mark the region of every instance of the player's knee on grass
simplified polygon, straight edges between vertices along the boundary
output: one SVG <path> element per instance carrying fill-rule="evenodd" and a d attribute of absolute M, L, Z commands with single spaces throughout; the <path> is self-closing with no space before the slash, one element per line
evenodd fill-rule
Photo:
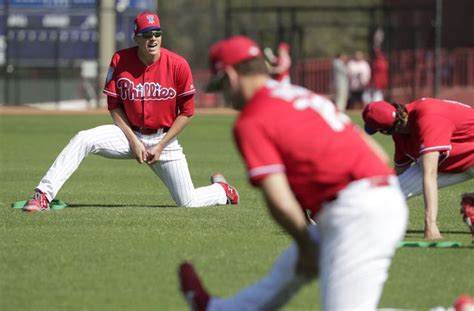
<path fill-rule="evenodd" d="M 184 198 L 179 196 L 173 196 L 172 194 L 173 199 L 178 207 L 184 207 L 188 208 L 193 207 L 198 207 L 194 204 L 194 200 L 188 198 Z"/>

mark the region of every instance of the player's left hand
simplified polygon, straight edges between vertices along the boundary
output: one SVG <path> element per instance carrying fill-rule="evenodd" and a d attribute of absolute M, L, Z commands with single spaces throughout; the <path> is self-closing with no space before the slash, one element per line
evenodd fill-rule
<path fill-rule="evenodd" d="M 146 163 L 150 165 L 151 165 L 159 161 L 161 154 L 164 148 L 164 147 L 162 144 L 158 143 L 158 144 L 149 150 L 147 152 L 147 158 Z"/>

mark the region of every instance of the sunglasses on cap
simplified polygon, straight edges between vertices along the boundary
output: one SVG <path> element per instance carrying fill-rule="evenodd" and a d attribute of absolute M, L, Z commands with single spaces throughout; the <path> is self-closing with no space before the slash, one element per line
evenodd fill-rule
<path fill-rule="evenodd" d="M 142 33 L 137 33 L 136 36 L 146 38 L 144 39 L 149 39 L 153 37 L 157 38 L 161 37 L 162 33 L 162 31 L 160 30 L 150 30 L 152 31 L 140 32 Z"/>

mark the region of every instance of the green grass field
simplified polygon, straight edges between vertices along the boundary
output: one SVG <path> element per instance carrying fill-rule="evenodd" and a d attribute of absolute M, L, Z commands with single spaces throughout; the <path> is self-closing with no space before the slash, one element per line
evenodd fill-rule
<path fill-rule="evenodd" d="M 221 296 L 229 295 L 257 279 L 268 271 L 274 259 L 291 241 L 270 219 L 259 192 L 247 183 L 245 171 L 231 138 L 232 116 L 197 116 L 179 139 L 186 153 L 195 186 L 208 185 L 209 176 L 216 171 L 223 171 L 230 182 L 238 188 L 242 199 L 241 205 L 196 209 L 175 208 L 167 190 L 149 169 L 133 161 L 104 159 L 96 156 L 88 156 L 57 196 L 70 204 L 70 209 L 30 215 L 9 207 L 11 202 L 27 199 L 58 153 L 77 131 L 110 122 L 109 116 L 3 116 L 0 121 L 0 310 L 185 310 L 186 306 L 179 293 L 176 270 L 181 260 L 188 259 L 194 263 L 211 293 Z M 461 241 L 464 247 L 453 249 L 423 248 L 402 248 L 396 253 L 380 306 L 424 310 L 437 306 L 449 306 L 461 292 L 474 294 L 474 251 L 469 234 L 459 215 L 459 193 L 474 190 L 474 181 L 441 190 L 439 224 L 445 240 Z M 319 310 L 317 281 L 304 288 L 284 310 Z M 423 227 L 422 199 L 416 198 L 410 201 L 410 221 L 406 240 L 421 240 Z M 391 154 L 392 144 L 386 137 L 381 143 Z"/>

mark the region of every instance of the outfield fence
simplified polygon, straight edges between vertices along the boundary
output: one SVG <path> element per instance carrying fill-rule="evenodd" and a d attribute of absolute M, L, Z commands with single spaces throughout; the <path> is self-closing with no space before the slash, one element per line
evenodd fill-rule
<path fill-rule="evenodd" d="M 389 86 L 385 93 L 387 99 L 392 101 L 405 102 L 421 97 L 425 97 L 434 96 L 435 60 L 433 50 L 423 49 L 416 50 L 394 51 L 386 55 L 389 62 Z M 441 76 L 441 84 L 442 88 L 447 89 L 457 87 L 474 87 L 474 48 L 459 48 L 451 50 L 442 50 L 441 57 L 442 61 Z M 331 97 L 333 93 L 332 80 L 332 59 L 308 59 L 297 62 L 293 69 L 292 76 L 295 83 L 306 87 L 318 93 Z"/>
<path fill-rule="evenodd" d="M 81 64 L 72 61 L 63 67 L 51 68 L 44 68 L 36 66 L 17 66 L 12 74 L 0 78 L 0 93 L 8 95 L 8 100 L 0 105 L 16 105 L 66 102 L 71 101 L 84 101 L 84 107 L 97 107 L 96 96 L 101 96 L 103 106 L 104 98 L 100 93 L 103 83 L 96 78 L 84 79 L 81 75 Z M 394 51 L 386 55 L 389 61 L 389 86 L 385 93 L 385 99 L 400 102 L 407 102 L 420 97 L 434 96 L 434 50 L 419 49 L 419 50 Z M 474 48 L 459 48 L 451 50 L 442 50 L 441 86 L 444 91 L 455 88 L 463 88 L 471 92 L 469 104 L 473 104 L 474 98 L 471 94 L 474 90 Z M 332 79 L 332 59 L 307 59 L 294 62 L 292 70 L 292 81 L 296 84 L 304 86 L 318 93 L 331 98 L 333 94 Z M 223 107 L 223 101 L 220 95 L 205 93 L 205 86 L 211 76 L 207 69 L 193 69 L 194 80 L 197 89 L 196 100 L 197 107 Z M 6 97 L 1 96 L 0 100 Z"/>

